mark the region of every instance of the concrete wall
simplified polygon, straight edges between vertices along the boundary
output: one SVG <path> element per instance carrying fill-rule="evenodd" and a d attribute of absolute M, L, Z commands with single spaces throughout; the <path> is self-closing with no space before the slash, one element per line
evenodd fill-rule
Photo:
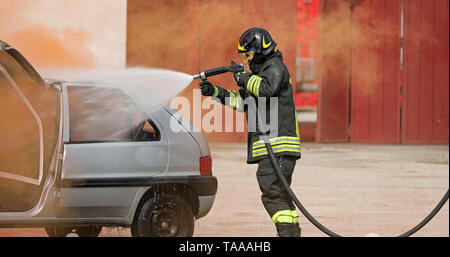
<path fill-rule="evenodd" d="M 125 67 L 126 30 L 126 12 L 127 0 L 42 0 L 38 1 L 28 0 L 2 0 L 0 4 L 0 39 L 19 49 L 37 69 L 41 68 L 56 67 L 62 68 L 73 67 Z"/>

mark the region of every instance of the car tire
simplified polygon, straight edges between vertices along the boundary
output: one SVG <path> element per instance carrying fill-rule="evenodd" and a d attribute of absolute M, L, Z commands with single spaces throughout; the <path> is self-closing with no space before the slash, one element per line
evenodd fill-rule
<path fill-rule="evenodd" d="M 193 237 L 195 219 L 190 205 L 186 201 L 186 200 L 176 195 L 164 194 L 149 198 L 142 206 L 131 226 L 131 232 L 132 236 L 143 237 Z"/>
<path fill-rule="evenodd" d="M 100 234 L 102 230 L 102 226 L 97 226 L 93 225 L 92 226 L 88 226 L 66 227 L 62 226 L 50 227 L 46 227 L 45 230 L 49 237 L 66 237 L 68 234 L 73 233 L 77 234 L 80 237 L 96 237 Z"/>

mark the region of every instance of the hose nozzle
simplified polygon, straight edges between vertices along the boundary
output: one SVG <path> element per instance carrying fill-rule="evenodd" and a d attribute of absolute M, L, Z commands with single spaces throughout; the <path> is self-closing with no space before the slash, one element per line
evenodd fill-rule
<path fill-rule="evenodd" d="M 244 71 L 244 66 L 241 62 L 241 64 L 236 64 L 236 63 L 232 61 L 230 66 L 224 66 L 207 70 L 203 72 L 198 73 L 200 74 L 193 75 L 193 79 L 197 79 L 200 78 L 204 81 L 209 77 L 221 74 L 228 72 L 236 73 L 237 72 Z"/>
<path fill-rule="evenodd" d="M 201 78 L 202 80 L 206 80 L 207 76 L 206 78 L 205 72 L 202 72 L 193 76 L 193 79 L 197 79 Z"/>

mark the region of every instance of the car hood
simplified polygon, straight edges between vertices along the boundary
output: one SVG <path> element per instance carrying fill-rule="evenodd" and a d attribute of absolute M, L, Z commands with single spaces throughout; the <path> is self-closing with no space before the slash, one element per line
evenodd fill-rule
<path fill-rule="evenodd" d="M 1 40 L 0 43 L 0 143 L 0 184 L 13 180 L 31 184 L 40 185 L 45 174 L 49 167 L 58 138 L 59 118 L 59 92 L 57 88 L 47 86 L 39 74 L 23 56 L 20 52 Z"/>

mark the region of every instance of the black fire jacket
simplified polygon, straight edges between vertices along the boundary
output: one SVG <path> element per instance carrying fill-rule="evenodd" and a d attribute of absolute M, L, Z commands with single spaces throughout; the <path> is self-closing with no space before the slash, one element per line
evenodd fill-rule
<path fill-rule="evenodd" d="M 232 108 L 238 111 L 245 111 L 248 124 L 248 154 L 247 163 L 256 163 L 269 156 L 264 141 L 264 136 L 269 140 L 276 156 L 284 155 L 288 155 L 300 158 L 301 156 L 300 138 L 297 120 L 292 86 L 290 76 L 287 68 L 283 61 L 282 53 L 278 51 L 273 53 L 259 66 L 257 71 L 253 70 L 248 79 L 244 81 L 246 86 L 236 91 L 227 90 L 218 86 L 218 95 L 214 98 L 223 104 Z"/>

